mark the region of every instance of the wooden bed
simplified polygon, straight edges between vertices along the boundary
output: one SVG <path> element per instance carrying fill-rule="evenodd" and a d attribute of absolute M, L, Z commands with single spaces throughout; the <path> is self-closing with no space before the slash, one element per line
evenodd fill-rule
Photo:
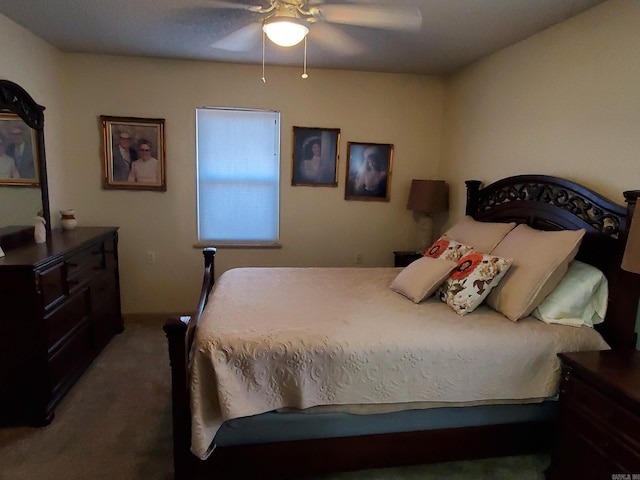
<path fill-rule="evenodd" d="M 204 251 L 205 267 L 200 300 L 196 316 L 169 319 L 164 326 L 169 345 L 172 381 L 174 459 L 175 479 L 226 478 L 230 475 L 253 474 L 263 478 L 298 478 L 305 474 L 503 456 L 551 450 L 553 443 L 554 421 L 530 422 L 358 436 L 221 447 L 217 448 L 205 462 L 190 453 L 191 433 L 187 361 L 197 325 L 214 283 L 214 263 L 215 249 L 207 247 Z M 467 181 L 467 199 L 466 214 L 480 221 L 523 223 L 540 230 L 586 229 L 586 233 L 576 259 L 594 265 L 604 272 L 609 282 L 609 304 L 605 321 L 596 328 L 613 348 L 634 348 L 636 335 L 634 331 L 640 286 L 636 276 L 620 269 L 628 227 L 640 191 L 623 192 L 627 206 L 619 205 L 576 183 L 555 177 L 535 175 L 522 175 L 503 179 L 483 188 L 480 181 Z"/>

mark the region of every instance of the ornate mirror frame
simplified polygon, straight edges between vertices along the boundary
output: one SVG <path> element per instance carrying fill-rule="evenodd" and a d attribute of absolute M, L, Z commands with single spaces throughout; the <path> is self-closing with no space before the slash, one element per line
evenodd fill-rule
<path fill-rule="evenodd" d="M 21 87 L 15 83 L 8 80 L 0 80 L 0 113 L 12 113 L 17 115 L 31 128 L 35 131 L 36 144 L 35 147 L 39 160 L 38 164 L 43 215 L 46 221 L 47 238 L 50 238 L 51 228 L 51 222 L 48 189 L 44 137 L 44 107 L 36 103 L 30 95 Z"/>

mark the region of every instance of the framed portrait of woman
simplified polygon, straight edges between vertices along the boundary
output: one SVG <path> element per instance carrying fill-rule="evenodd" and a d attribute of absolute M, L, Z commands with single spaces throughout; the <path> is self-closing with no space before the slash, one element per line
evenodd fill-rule
<path fill-rule="evenodd" d="M 382 201 L 390 201 L 390 186 L 394 146 L 390 144 L 367 143 L 349 142 L 347 154 L 347 180 L 345 190 L 345 199 L 349 200 Z"/>
<path fill-rule="evenodd" d="M 338 171 L 340 132 L 339 128 L 314 128 L 293 126 L 293 153 L 292 186 L 319 186 L 338 187 Z"/>

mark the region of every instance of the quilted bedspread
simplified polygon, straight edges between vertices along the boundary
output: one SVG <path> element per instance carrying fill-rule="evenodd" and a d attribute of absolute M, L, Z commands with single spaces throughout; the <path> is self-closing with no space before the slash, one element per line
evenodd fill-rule
<path fill-rule="evenodd" d="M 226 271 L 217 281 L 199 325 L 190 361 L 192 425 L 192 452 L 203 459 L 209 455 L 216 432 L 224 420 L 290 407 L 302 409 L 325 405 L 395 404 L 417 402 L 460 403 L 540 400 L 557 394 L 560 365 L 555 353 L 565 351 L 600 350 L 609 348 L 600 335 L 592 328 L 550 325 L 530 317 L 514 323 L 485 305 L 462 317 L 434 297 L 418 305 L 390 289 L 389 285 L 400 270 L 393 268 L 284 268 L 243 268 Z"/>

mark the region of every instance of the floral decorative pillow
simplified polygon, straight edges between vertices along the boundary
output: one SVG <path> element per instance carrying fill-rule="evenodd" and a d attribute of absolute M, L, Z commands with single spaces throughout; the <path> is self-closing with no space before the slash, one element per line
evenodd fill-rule
<path fill-rule="evenodd" d="M 480 305 L 490 292 L 500 281 L 512 264 L 513 260 L 481 253 L 473 252 L 462 257 L 458 260 L 457 265 L 437 293 L 440 299 L 448 304 L 453 310 L 462 315 L 472 312 Z"/>
<path fill-rule="evenodd" d="M 473 250 L 473 247 L 463 244 L 445 236 L 442 236 L 437 240 L 425 251 L 424 255 L 425 257 L 438 258 L 444 260 L 448 260 L 457 262 L 461 257 Z"/>

